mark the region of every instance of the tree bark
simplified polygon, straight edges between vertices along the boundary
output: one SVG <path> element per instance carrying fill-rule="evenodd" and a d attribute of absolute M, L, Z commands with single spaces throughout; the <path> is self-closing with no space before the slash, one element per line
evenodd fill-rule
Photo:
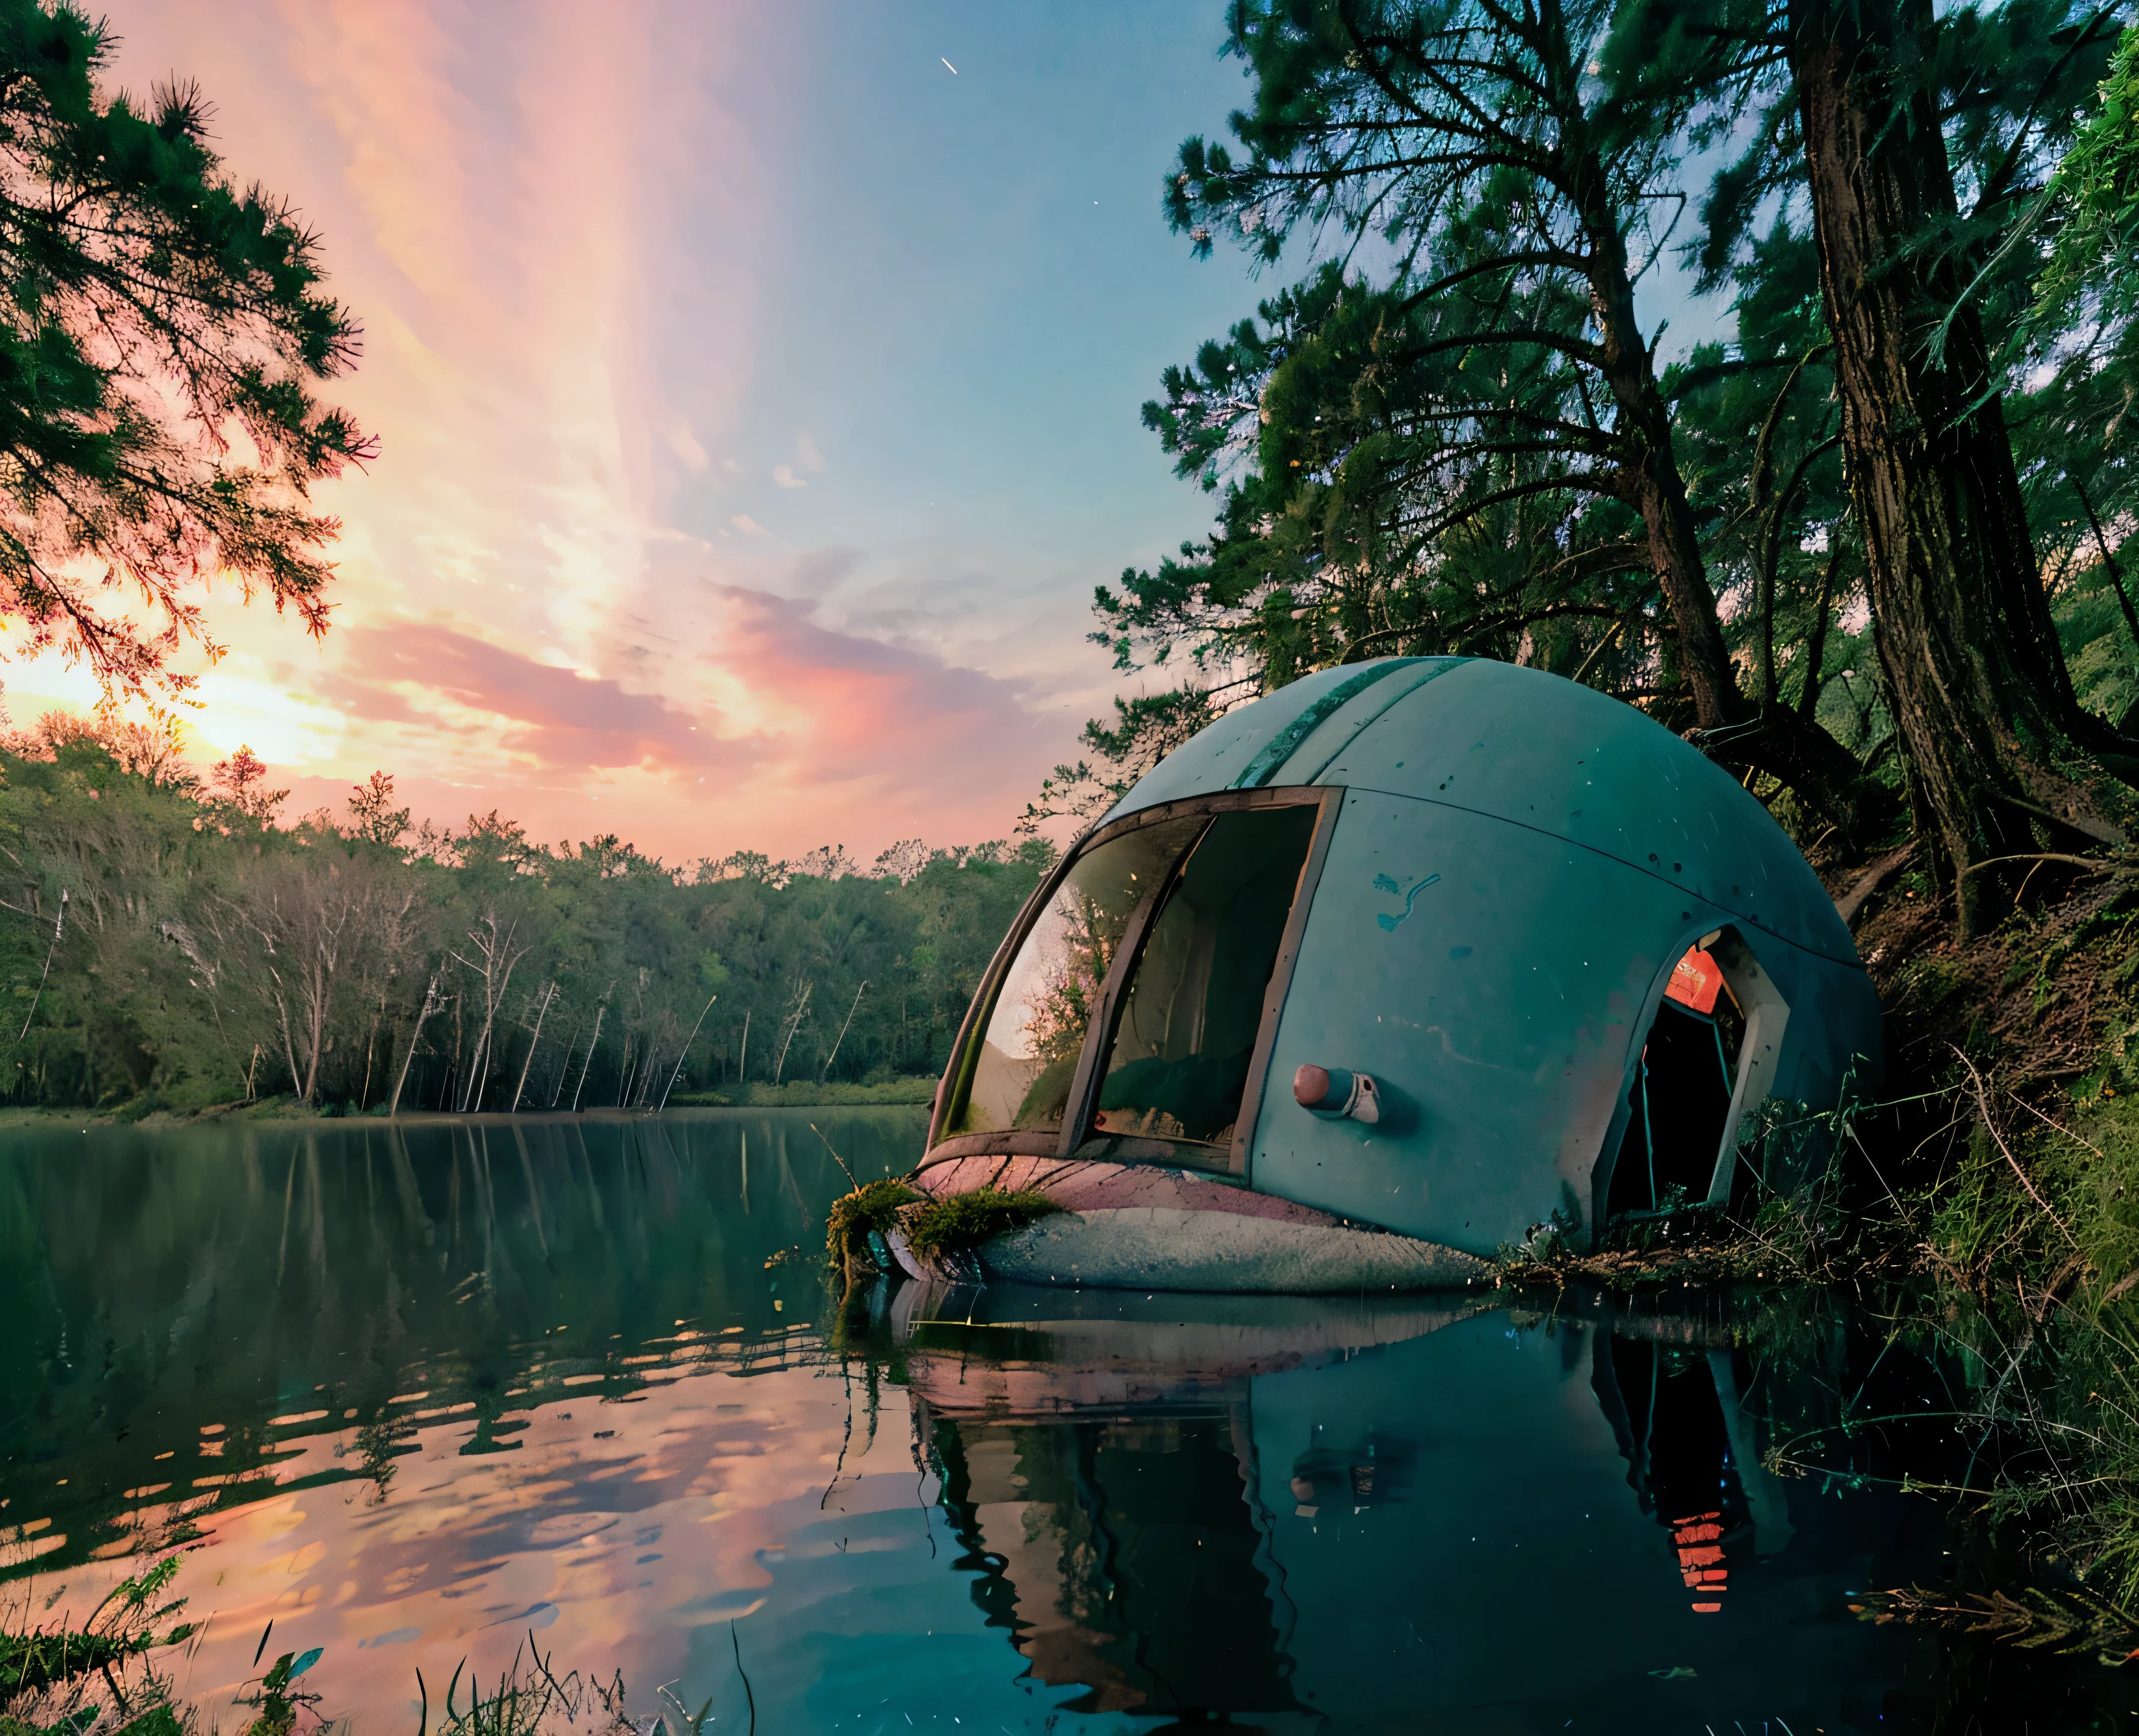
<path fill-rule="evenodd" d="M 1931 0 L 1792 0 L 1789 34 L 1853 507 L 1863 543 L 1873 628 L 1921 834 L 1934 842 L 1956 889 L 1963 933 L 1971 927 L 1971 862 L 2033 847 L 2031 819 L 2060 817 L 2095 836 L 2074 790 L 2045 770 L 2044 756 L 2061 741 L 2097 752 L 2116 747 L 2114 733 L 2080 711 L 2063 659 L 2039 575 L 1980 318 L 1964 301 L 1965 267 L 1951 249 L 1926 244 L 1958 207 L 1933 95 L 1905 71 L 1933 32 Z"/>
<path fill-rule="evenodd" d="M 1592 313 L 1598 335 L 1599 370 L 1618 416 L 1620 496 L 1639 514 L 1699 726 L 1706 731 L 1741 722 L 1749 711 L 1729 657 L 1675 451 L 1670 413 L 1657 384 L 1652 354 L 1639 327 L 1624 237 L 1625 225 L 1581 95 L 1571 43 L 1556 5 L 1544 12 L 1543 55 L 1551 66 L 1561 111 L 1559 155 L 1563 187 L 1583 226 Z"/>

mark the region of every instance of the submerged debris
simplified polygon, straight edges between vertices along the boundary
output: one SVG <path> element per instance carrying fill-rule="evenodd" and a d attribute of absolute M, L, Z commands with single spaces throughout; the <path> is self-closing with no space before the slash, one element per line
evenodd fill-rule
<path fill-rule="evenodd" d="M 1496 1261 L 1500 1283 L 1516 1289 L 1562 1289 L 1579 1283 L 1622 1293 L 1661 1287 L 1755 1282 L 1814 1284 L 1831 1280 L 1835 1249 L 1832 1204 L 1822 1199 L 1776 1196 L 1744 1219 L 1701 1204 L 1647 1214 L 1630 1214 L 1609 1224 L 1594 1250 L 1581 1251 L 1578 1239 L 1550 1225 L 1539 1226 L 1524 1243 L 1503 1245 Z"/>

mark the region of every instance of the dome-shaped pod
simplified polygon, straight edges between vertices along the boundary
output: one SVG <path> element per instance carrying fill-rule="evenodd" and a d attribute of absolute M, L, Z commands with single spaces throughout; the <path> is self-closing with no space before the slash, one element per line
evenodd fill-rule
<path fill-rule="evenodd" d="M 1879 1047 L 1877 1002 L 1824 889 L 1758 802 L 1691 748 L 1629 707 L 1554 677 L 1477 660 L 1396 659 L 1314 676 L 1222 719 L 1174 753 L 1126 796 L 1036 897 L 981 989 L 938 1103 L 931 1161 L 1007 1154 L 1215 1170 L 1265 1196 L 1464 1249 L 1486 1251 L 1551 1218 L 1588 1230 L 1610 1212 L 1729 1194 L 1738 1130 L 1768 1096 L 1831 1108 L 1851 1073 L 1868 1089 Z M 1316 1112 L 1295 1100 L 1290 1085 L 1301 1066 L 1368 1075 L 1378 1087 L 1374 1120 Z M 1671 998 L 1672 976 L 1695 948 L 1713 981 L 1703 1006 Z"/>
<path fill-rule="evenodd" d="M 1308 785 L 1374 790 L 1503 820 L 1618 859 L 1812 951 L 1853 968 L 1858 964 L 1849 935 L 1818 879 L 1760 803 L 1712 761 L 1631 706 L 1556 676 L 1481 658 L 1393 658 L 1319 672 L 1221 718 L 1168 756 L 1120 800 L 1107 819 L 1204 792 Z"/>

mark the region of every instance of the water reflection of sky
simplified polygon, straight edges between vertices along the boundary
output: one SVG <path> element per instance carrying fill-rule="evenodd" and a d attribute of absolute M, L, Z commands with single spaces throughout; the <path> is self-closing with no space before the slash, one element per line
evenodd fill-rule
<path fill-rule="evenodd" d="M 200 1530 L 178 1586 L 212 1622 L 182 1674 L 210 1711 L 227 1705 L 272 1617 L 277 1648 L 321 1646 L 325 1710 L 396 1727 L 459 1663 L 495 1675 L 531 1632 L 560 1668 L 623 1671 L 642 1713 L 661 1687 L 722 1726 L 747 1721 L 741 1663 L 766 1729 L 1118 1729 L 1216 1713 L 1268 1729 L 1553 1730 L 1566 1728 L 1873 1729 L 1907 1697 L 1908 1636 L 1853 1621 L 1845 1592 L 1904 1577 L 1943 1547 L 1926 1504 L 1761 1469 L 1765 1450 L 1832 1419 L 1851 1335 L 1815 1303 L 1647 1314 L 1572 1297 L 1550 1318 L 1422 1298 L 1259 1298 L 879 1289 L 835 1332 L 809 1252 L 844 1176 L 805 1117 L 732 1114 L 649 1123 L 17 1137 L 0 1169 L 0 1598 L 79 1611 L 130 1567 L 128 1553 L 186 1517 Z M 814 1117 L 859 1172 L 901 1166 L 920 1132 L 913 1115 Z"/>

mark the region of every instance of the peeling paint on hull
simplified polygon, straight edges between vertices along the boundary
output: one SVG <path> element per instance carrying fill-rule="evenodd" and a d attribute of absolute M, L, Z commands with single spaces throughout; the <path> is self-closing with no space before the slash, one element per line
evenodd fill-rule
<path fill-rule="evenodd" d="M 1360 1225 L 1294 1202 L 1162 1166 L 1012 1157 L 966 1159 L 925 1173 L 917 1184 L 940 1197 L 990 1184 L 1010 1190 L 1040 1188 L 1066 1210 L 980 1248 L 969 1271 L 935 1271 L 894 1235 L 889 1245 L 909 1276 L 1172 1292 L 1300 1294 L 1457 1290 L 1486 1281 L 1488 1264 L 1473 1255 L 1371 1225 Z"/>
<path fill-rule="evenodd" d="M 1239 1215 L 1133 1206 L 1117 1210 L 1060 1214 L 981 1248 L 979 1261 L 987 1277 L 1005 1281 L 1160 1291 L 1315 1294 L 1459 1289 L 1488 1281 L 1490 1267 L 1475 1256 L 1394 1233 L 1329 1225 L 1300 1224 Z"/>

